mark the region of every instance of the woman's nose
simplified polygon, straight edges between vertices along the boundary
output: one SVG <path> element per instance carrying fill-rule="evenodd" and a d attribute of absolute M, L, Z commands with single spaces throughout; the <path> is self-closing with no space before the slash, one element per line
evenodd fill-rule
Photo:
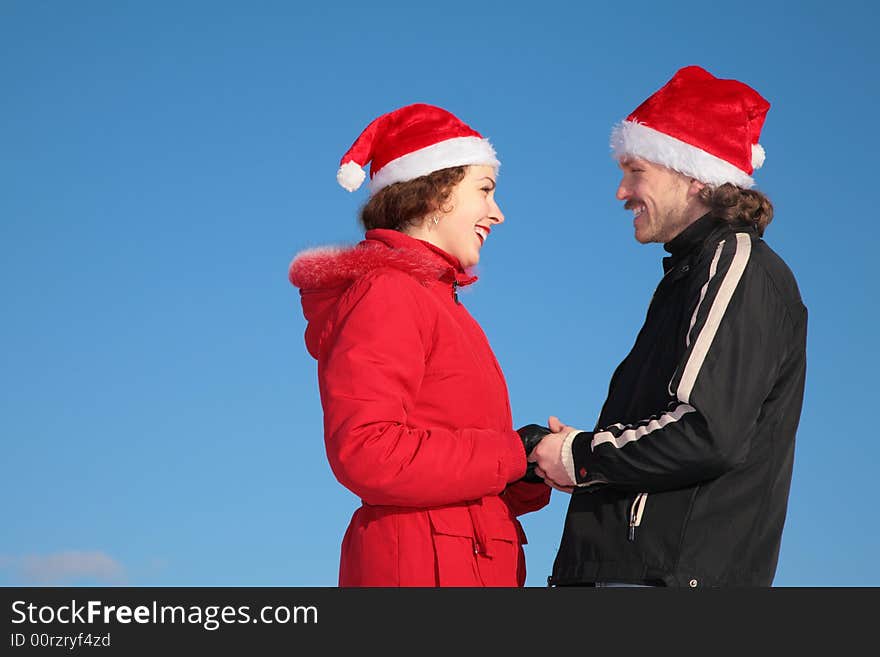
<path fill-rule="evenodd" d="M 505 217 L 497 203 L 494 203 L 494 211 L 491 217 L 497 223 L 502 223 L 505 221 Z"/>

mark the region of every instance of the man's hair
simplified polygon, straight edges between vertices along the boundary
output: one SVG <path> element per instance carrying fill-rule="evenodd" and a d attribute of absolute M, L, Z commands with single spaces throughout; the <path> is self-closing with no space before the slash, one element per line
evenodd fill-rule
<path fill-rule="evenodd" d="M 366 230 L 378 228 L 391 229 L 400 231 L 414 224 L 432 212 L 438 211 L 447 200 L 453 189 L 464 177 L 466 172 L 466 166 L 457 166 L 439 170 L 412 180 L 392 184 L 382 189 L 369 199 L 360 212 L 360 221 Z"/>
<path fill-rule="evenodd" d="M 759 235 L 763 236 L 764 231 L 773 218 L 773 206 L 770 200 L 762 193 L 755 190 L 749 190 L 738 187 L 730 183 L 726 183 L 716 187 L 707 186 L 702 189 L 699 197 L 711 210 L 714 215 L 730 223 L 749 223 L 755 226 Z"/>

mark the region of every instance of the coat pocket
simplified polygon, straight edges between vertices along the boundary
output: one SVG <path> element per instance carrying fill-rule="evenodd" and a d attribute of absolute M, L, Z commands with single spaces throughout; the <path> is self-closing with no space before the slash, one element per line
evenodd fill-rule
<path fill-rule="evenodd" d="M 525 534 L 518 520 L 510 514 L 503 501 L 499 500 L 494 504 L 488 498 L 480 505 L 476 505 L 470 510 L 465 506 L 454 506 L 428 510 L 433 532 L 437 534 L 470 538 L 477 542 L 481 537 L 512 542 L 526 543 Z"/>
<path fill-rule="evenodd" d="M 431 524 L 435 567 L 435 577 L 437 585 L 443 587 L 466 587 L 481 586 L 482 582 L 476 562 L 477 544 L 472 520 L 466 507 L 445 507 L 438 509 L 432 509 L 428 511 Z"/>
<path fill-rule="evenodd" d="M 521 547 L 525 537 L 519 522 L 512 517 L 501 499 L 497 508 L 488 498 L 471 507 L 460 506 L 429 510 L 435 553 L 436 578 L 439 586 L 512 586 L 521 585 L 524 578 L 524 566 Z"/>

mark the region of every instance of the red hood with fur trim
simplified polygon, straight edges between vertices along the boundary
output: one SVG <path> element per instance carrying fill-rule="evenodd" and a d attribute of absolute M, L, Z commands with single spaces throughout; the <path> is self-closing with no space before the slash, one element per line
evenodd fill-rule
<path fill-rule="evenodd" d="M 321 349 L 321 338 L 328 318 L 342 295 L 354 281 L 379 268 L 391 268 L 406 272 L 425 285 L 440 282 L 450 285 L 455 281 L 459 287 L 476 282 L 477 277 L 463 271 L 457 259 L 431 244 L 392 230 L 375 229 L 366 232 L 364 241 L 352 247 L 325 247 L 306 250 L 296 256 L 289 266 L 289 280 L 300 292 L 304 315 L 308 323 L 305 335 L 306 346 L 310 354 L 317 359 Z"/>

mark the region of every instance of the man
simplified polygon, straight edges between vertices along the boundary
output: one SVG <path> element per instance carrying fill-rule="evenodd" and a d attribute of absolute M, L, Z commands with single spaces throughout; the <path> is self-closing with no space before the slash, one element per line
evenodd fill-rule
<path fill-rule="evenodd" d="M 551 430 L 529 454 L 536 473 L 557 489 L 573 492 L 550 585 L 771 586 L 775 574 L 791 480 L 796 430 L 803 400 L 807 312 L 790 269 L 761 238 L 774 213 L 770 201 L 753 187 L 752 171 L 763 163 L 764 153 L 757 141 L 770 103 L 742 82 L 717 78 L 697 66 L 683 68 L 612 131 L 612 148 L 623 173 L 617 195 L 634 214 L 635 237 L 640 243 L 661 242 L 669 255 L 663 259 L 664 272 L 633 348 L 615 372 L 595 430 L 582 432 L 550 418 Z"/>

